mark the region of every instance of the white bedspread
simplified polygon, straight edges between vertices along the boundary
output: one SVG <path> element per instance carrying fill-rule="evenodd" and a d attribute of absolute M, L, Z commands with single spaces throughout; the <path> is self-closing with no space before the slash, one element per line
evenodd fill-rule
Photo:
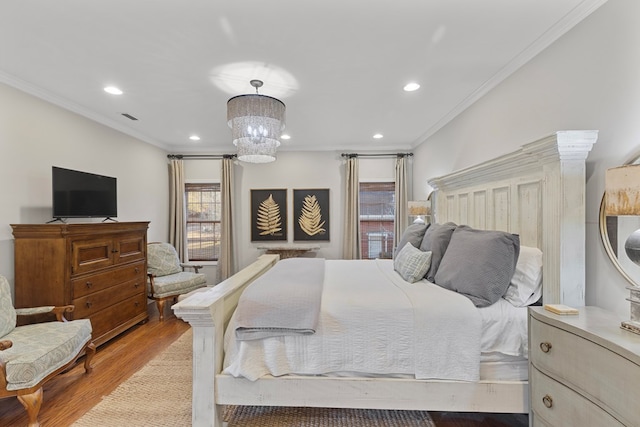
<path fill-rule="evenodd" d="M 425 281 L 409 284 L 393 271 L 393 262 L 388 260 L 356 261 L 333 260 L 325 262 L 325 280 L 322 299 L 322 309 L 316 335 L 273 337 L 261 340 L 236 341 L 233 333 L 225 334 L 225 372 L 234 376 L 241 376 L 254 380 L 269 374 L 276 376 L 290 374 L 313 375 L 336 374 L 348 372 L 378 375 L 412 375 L 419 379 L 441 379 L 475 381 L 479 379 L 481 328 L 481 315 L 468 298 Z M 227 331 L 236 329 L 233 317 Z"/>

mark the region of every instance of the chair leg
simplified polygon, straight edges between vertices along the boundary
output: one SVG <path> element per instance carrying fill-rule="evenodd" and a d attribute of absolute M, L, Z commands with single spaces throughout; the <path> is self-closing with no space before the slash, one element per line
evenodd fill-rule
<path fill-rule="evenodd" d="M 159 314 L 159 321 L 162 322 L 163 322 L 164 318 L 164 311 L 165 303 L 165 299 L 159 299 L 157 300 L 156 301 L 157 307 Z"/>
<path fill-rule="evenodd" d="M 85 350 L 85 359 L 84 364 L 85 372 L 88 373 L 92 372 L 93 367 L 92 369 L 91 363 L 93 358 L 96 353 L 96 347 L 94 343 L 90 342 L 87 346 Z"/>
<path fill-rule="evenodd" d="M 18 395 L 17 397 L 26 410 L 28 415 L 29 422 L 28 427 L 39 427 L 40 425 L 37 419 L 42 402 L 43 398 L 43 391 L 41 386 L 39 389 L 34 392 L 30 394 L 24 395 Z"/>

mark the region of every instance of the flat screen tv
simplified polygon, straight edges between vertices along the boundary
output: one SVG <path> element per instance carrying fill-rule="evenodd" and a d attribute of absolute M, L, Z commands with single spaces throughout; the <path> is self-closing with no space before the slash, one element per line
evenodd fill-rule
<path fill-rule="evenodd" d="M 116 178 L 52 166 L 53 217 L 58 219 L 69 218 L 81 218 L 102 217 L 109 218 L 117 216 L 117 182 Z"/>

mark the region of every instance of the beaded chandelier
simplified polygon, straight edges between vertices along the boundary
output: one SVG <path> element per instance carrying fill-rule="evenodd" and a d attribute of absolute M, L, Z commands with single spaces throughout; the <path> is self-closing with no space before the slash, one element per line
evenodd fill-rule
<path fill-rule="evenodd" d="M 283 102 L 273 97 L 258 94 L 258 88 L 262 86 L 263 82 L 259 80 L 251 80 L 250 85 L 256 88 L 256 93 L 236 96 L 229 99 L 227 103 L 227 114 L 228 124 L 232 131 L 233 144 L 237 147 L 237 156 L 239 160 L 252 163 L 265 163 L 274 161 L 276 157 L 276 150 L 280 143 L 280 136 L 285 127 L 285 106 Z"/>

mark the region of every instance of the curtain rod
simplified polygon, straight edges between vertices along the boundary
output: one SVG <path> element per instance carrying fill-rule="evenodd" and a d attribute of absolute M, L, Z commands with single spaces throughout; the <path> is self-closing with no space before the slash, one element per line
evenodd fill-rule
<path fill-rule="evenodd" d="M 389 153 L 369 154 L 347 153 L 342 153 L 341 156 L 344 157 L 348 158 L 367 157 L 387 157 L 391 158 L 392 157 L 400 158 L 405 157 L 409 157 L 413 156 L 413 153 Z"/>
<path fill-rule="evenodd" d="M 238 156 L 235 154 L 210 155 L 196 155 L 176 154 L 169 154 L 166 158 L 173 159 L 217 159 L 234 158 Z"/>

